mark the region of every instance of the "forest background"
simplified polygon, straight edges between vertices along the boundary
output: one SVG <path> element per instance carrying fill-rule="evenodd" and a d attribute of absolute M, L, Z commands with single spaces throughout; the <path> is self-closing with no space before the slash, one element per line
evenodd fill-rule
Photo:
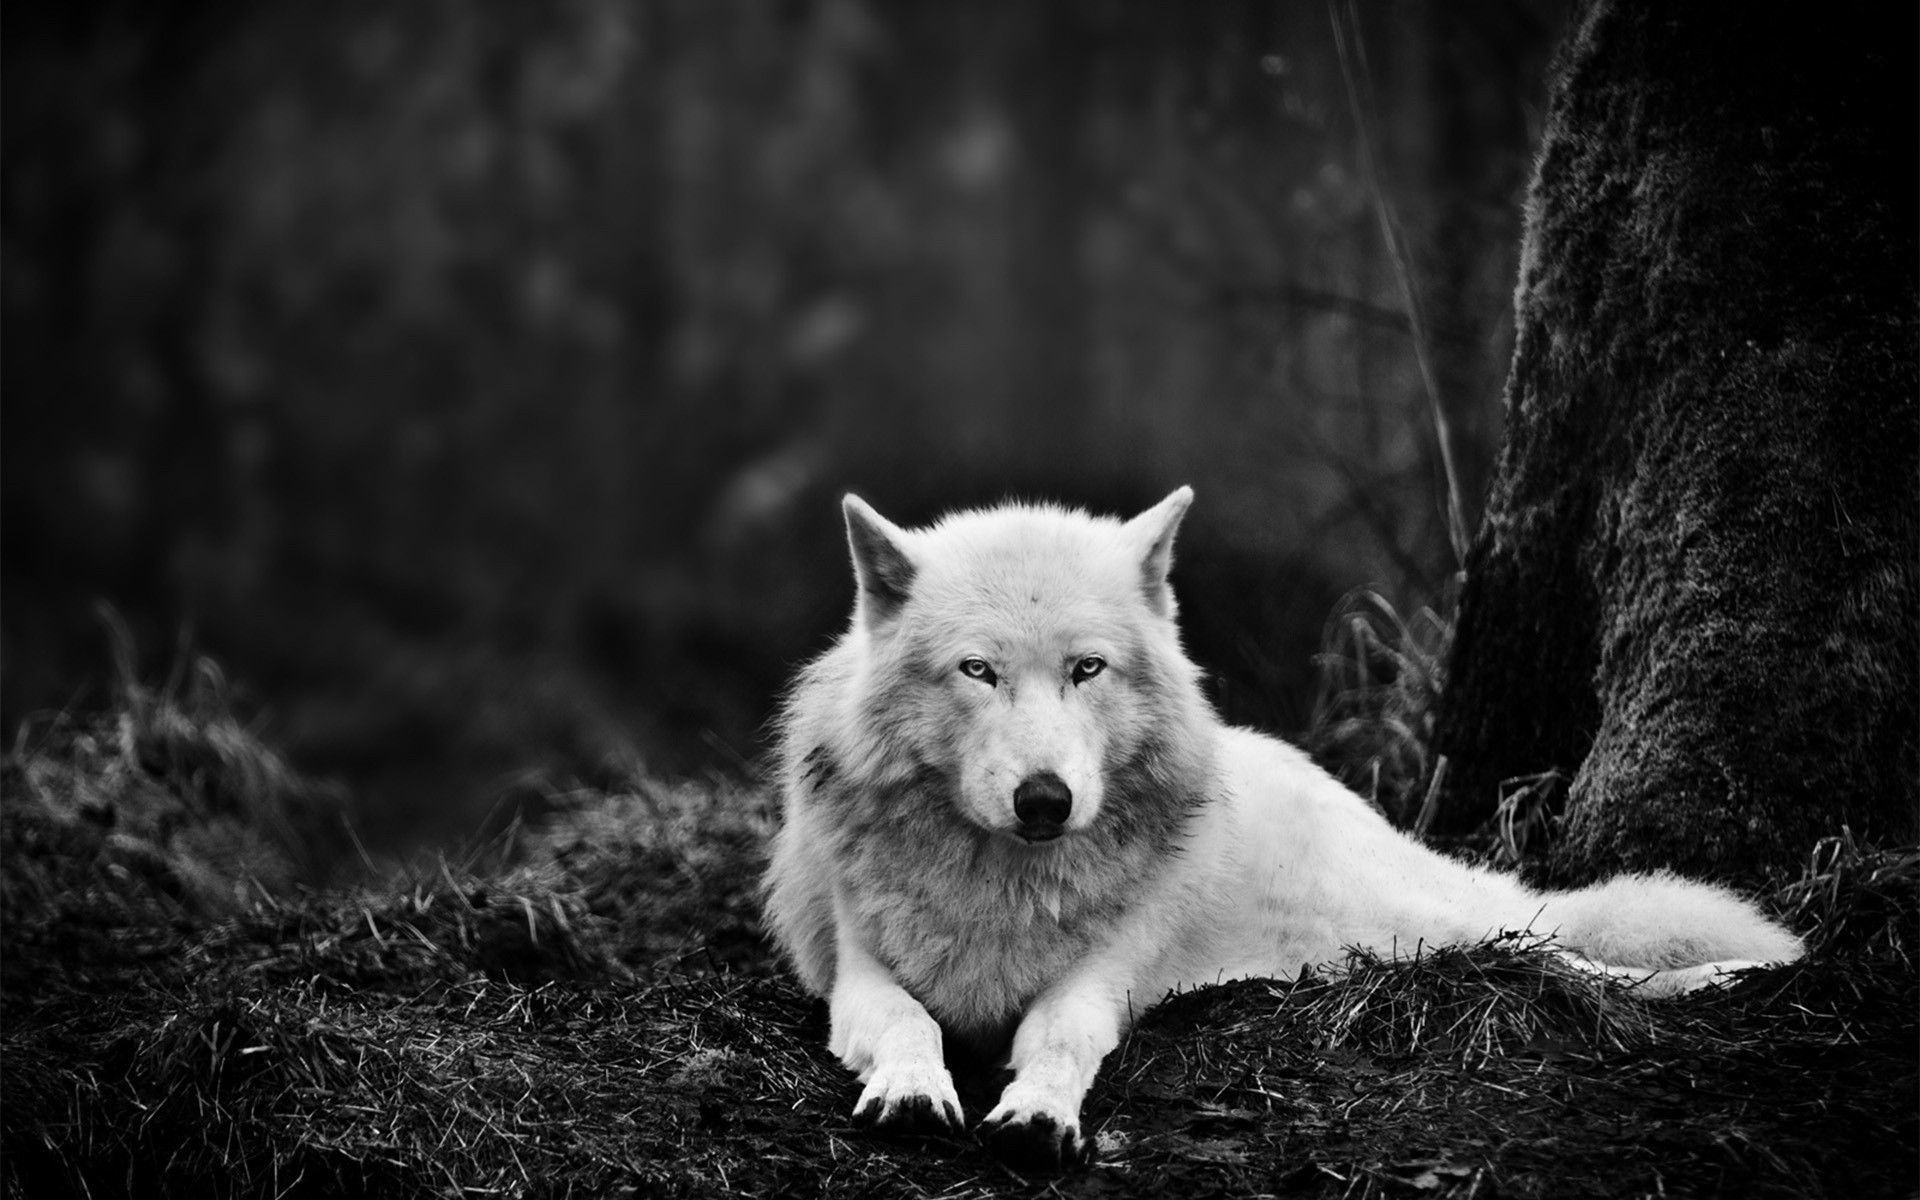
<path fill-rule="evenodd" d="M 5 725 L 107 701 L 114 625 L 123 622 L 147 680 L 203 652 L 224 665 L 258 727 L 305 772 L 347 783 L 359 833 L 376 847 L 451 832 L 573 784 L 749 768 L 784 679 L 842 627 L 852 591 L 836 501 L 854 489 L 903 524 L 1011 494 L 1130 512 L 1186 481 L 1199 490 L 1176 575 L 1188 640 L 1228 718 L 1299 736 L 1313 715 L 1314 653 L 1343 593 L 1365 586 L 1404 611 L 1445 600 L 1498 443 L 1521 206 L 1562 6 L 1527 2 L 903 4 L 864 0 L 577 0 L 554 6 L 212 3 L 67 6 L 9 14 L 5 41 L 0 506 L 0 715 Z"/>

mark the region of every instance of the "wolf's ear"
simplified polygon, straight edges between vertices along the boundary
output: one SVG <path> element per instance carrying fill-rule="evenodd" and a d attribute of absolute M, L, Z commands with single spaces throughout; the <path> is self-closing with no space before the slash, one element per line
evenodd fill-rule
<path fill-rule="evenodd" d="M 1193 499 L 1191 486 L 1181 486 L 1155 506 L 1127 522 L 1124 529 L 1133 540 L 1140 556 L 1142 586 L 1148 607 L 1159 616 L 1171 617 L 1176 609 L 1168 578 L 1172 563 L 1173 542 L 1181 522 Z"/>
<path fill-rule="evenodd" d="M 906 534 L 856 495 L 849 493 L 843 499 L 843 510 L 858 589 L 857 614 L 861 622 L 870 626 L 891 618 L 906 601 L 916 567 L 905 548 Z"/>

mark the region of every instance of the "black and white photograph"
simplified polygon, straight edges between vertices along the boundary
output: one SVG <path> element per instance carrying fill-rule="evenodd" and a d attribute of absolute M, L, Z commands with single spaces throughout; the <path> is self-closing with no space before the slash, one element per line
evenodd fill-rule
<path fill-rule="evenodd" d="M 1766 0 L 344 0 L 82 0 L 6 11 L 0 49 L 0 1200 L 716 1197 L 1912 1200 L 1920 1194 L 1920 6 L 1865 0 L 1812 9 Z"/>

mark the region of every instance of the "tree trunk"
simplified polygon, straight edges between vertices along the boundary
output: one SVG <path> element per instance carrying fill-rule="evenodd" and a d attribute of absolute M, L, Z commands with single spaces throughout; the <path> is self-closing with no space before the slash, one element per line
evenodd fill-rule
<path fill-rule="evenodd" d="M 1920 777 L 1916 555 L 1920 540 L 1920 426 L 1916 419 L 1915 14 L 1911 5 L 1859 3 L 1821 14 L 1748 0 L 1599 0 L 1580 9 L 1557 65 L 1549 119 L 1525 217 L 1514 358 L 1505 395 L 1507 438 L 1463 589 L 1449 682 L 1433 743 L 1451 764 L 1437 832 L 1464 831 L 1491 816 L 1502 781 L 1556 769 L 1568 779 L 1563 824 L 1544 874 L 1568 882 L 1623 868 L 1669 866 L 1701 876 L 1754 879 L 1801 864 L 1812 842 L 1847 825 L 1871 838 L 1912 839 Z"/>

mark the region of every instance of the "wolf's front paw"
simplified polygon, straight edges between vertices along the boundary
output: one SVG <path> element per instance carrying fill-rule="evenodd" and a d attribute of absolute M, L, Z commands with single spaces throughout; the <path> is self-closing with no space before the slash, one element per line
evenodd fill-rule
<path fill-rule="evenodd" d="M 853 1112 L 854 1123 L 859 1127 L 894 1133 L 960 1133 L 964 1127 L 961 1107 L 948 1070 L 940 1066 L 909 1064 L 874 1070 Z"/>
<path fill-rule="evenodd" d="M 1010 1086 L 995 1109 L 986 1116 L 979 1129 L 979 1137 L 994 1155 L 1017 1169 L 1040 1172 L 1056 1172 L 1088 1163 L 1090 1156 L 1088 1143 L 1080 1131 L 1077 1113 L 1038 1095 L 1017 1095 L 1018 1082 Z"/>

